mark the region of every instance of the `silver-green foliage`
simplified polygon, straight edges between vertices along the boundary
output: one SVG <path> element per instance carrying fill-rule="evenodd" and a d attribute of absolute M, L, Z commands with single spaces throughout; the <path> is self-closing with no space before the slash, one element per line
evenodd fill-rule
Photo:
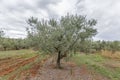
<path fill-rule="evenodd" d="M 33 17 L 28 20 L 28 24 L 29 23 L 31 27 L 32 28 L 28 29 L 28 36 L 30 40 L 31 38 L 32 42 L 30 42 L 36 44 L 33 46 L 36 46 L 40 48 L 41 50 L 46 51 L 50 53 L 58 53 L 60 50 L 61 54 L 64 54 L 69 51 L 74 49 L 76 46 L 76 42 L 77 44 L 83 40 L 89 39 L 93 37 L 95 34 L 96 36 L 97 30 L 92 27 L 96 25 L 96 20 L 92 19 L 91 20 L 87 20 L 85 16 L 79 15 L 69 15 L 69 14 L 67 15 L 62 17 L 58 20 L 54 19 L 46 20 L 39 20 Z"/>
<path fill-rule="evenodd" d="M 67 52 L 68 53 L 73 50 L 77 48 L 75 47 L 78 47 L 78 45 L 81 45 L 80 42 L 84 42 L 84 40 L 92 38 L 97 32 L 97 30 L 92 27 L 96 25 L 96 21 L 94 19 L 90 20 L 87 20 L 85 16 L 77 15 L 69 15 L 69 14 L 65 16 L 60 18 L 59 20 L 54 19 L 46 20 L 39 20 L 33 17 L 29 19 L 28 18 L 28 22 L 31 27 L 29 30 L 29 28 L 27 29 L 28 33 L 28 37 L 29 41 L 33 44 L 31 45 L 34 46 L 38 48 L 40 48 L 40 50 L 45 51 L 47 53 L 57 53 L 58 56 L 57 61 L 57 65 L 59 69 L 60 67 L 60 61 L 62 58 L 67 56 Z"/>
<path fill-rule="evenodd" d="M 0 37 L 1 39 L 4 35 L 4 31 L 2 30 L 0 30 Z"/>

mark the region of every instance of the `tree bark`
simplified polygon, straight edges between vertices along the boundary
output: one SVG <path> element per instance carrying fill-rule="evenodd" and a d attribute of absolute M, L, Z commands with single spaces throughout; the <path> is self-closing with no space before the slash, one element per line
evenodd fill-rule
<path fill-rule="evenodd" d="M 57 63 L 57 68 L 61 68 L 60 62 L 61 58 L 61 51 L 58 52 Z"/>
<path fill-rule="evenodd" d="M 8 47 L 4 47 L 4 51 L 6 51 L 6 48 Z"/>

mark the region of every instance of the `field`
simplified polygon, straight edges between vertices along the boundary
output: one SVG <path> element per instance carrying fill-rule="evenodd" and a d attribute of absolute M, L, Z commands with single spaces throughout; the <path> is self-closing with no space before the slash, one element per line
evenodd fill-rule
<path fill-rule="evenodd" d="M 40 64 L 43 59 L 44 59 L 43 56 L 40 56 L 37 54 L 38 53 L 32 50 L 15 50 L 17 51 L 13 50 L 15 51 L 1 51 L 0 54 L 0 80 L 16 80 L 20 79 L 18 80 L 23 80 L 25 75 L 25 77 L 28 75 L 34 76 L 36 74 L 37 70 L 41 65 L 42 64 Z"/>
<path fill-rule="evenodd" d="M 115 53 L 114 55 L 113 53 L 113 58 L 108 55 L 104 55 L 107 53 L 105 53 L 101 55 L 100 53 L 98 54 L 88 54 L 88 55 L 80 53 L 74 54 L 72 57 L 68 58 L 64 58 L 61 63 L 63 68 L 61 69 L 57 69 L 55 68 L 54 59 L 53 57 L 47 56 L 42 54 L 38 54 L 38 52 L 31 50 L 14 50 L 12 51 L 0 51 L 0 80 L 120 80 L 120 59 L 115 57 L 114 58 Z"/>
<path fill-rule="evenodd" d="M 107 78 L 109 79 L 107 80 L 120 80 L 120 56 L 119 59 L 117 58 L 119 57 L 115 58 L 116 54 L 107 55 L 106 53 L 106 55 L 104 54 L 105 55 L 101 54 L 103 55 L 97 54 L 92 54 L 88 55 L 82 54 L 78 54 L 73 57 L 72 58 L 72 59 L 77 65 L 81 67 L 81 66 L 85 65 L 84 66 L 93 73 L 98 73 Z M 112 55 L 114 56 L 111 56 Z"/>

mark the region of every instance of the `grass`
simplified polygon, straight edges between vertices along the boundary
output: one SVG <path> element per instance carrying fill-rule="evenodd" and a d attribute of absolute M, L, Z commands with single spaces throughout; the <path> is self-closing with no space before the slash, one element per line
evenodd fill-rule
<path fill-rule="evenodd" d="M 77 54 L 75 55 L 70 59 L 79 65 L 80 66 L 84 64 L 86 64 L 89 69 L 92 70 L 93 70 L 97 73 L 99 73 L 104 76 L 110 79 L 111 80 L 120 80 L 120 67 L 116 68 L 111 68 L 107 66 L 104 65 L 104 63 L 109 62 L 107 61 L 112 60 L 107 58 L 106 58 L 98 54 L 91 54 L 87 55 L 83 54 Z"/>
<path fill-rule="evenodd" d="M 2 79 L 3 80 L 8 80 L 8 78 L 14 75 L 16 75 L 15 79 L 13 80 L 18 80 L 20 76 L 20 73 L 24 71 L 26 71 L 33 67 L 34 65 L 34 64 L 38 63 L 44 59 L 46 57 L 40 56 L 33 62 L 25 65 L 26 66 L 21 66 L 20 68 L 13 72 L 12 72 L 9 74 L 2 77 L 1 78 L 0 80 Z M 30 75 L 30 73 L 25 74 L 28 75 Z"/>
<path fill-rule="evenodd" d="M 33 56 L 37 55 L 33 53 L 36 53 L 32 50 L 12 50 L 10 51 L 0 51 L 0 59 L 6 58 L 10 58 L 11 56 L 11 58 L 20 57 L 27 58 L 28 56 L 28 58 L 32 56 Z"/>
<path fill-rule="evenodd" d="M 120 80 L 120 66 L 116 67 L 115 68 L 111 67 L 111 65 L 116 63 L 120 64 L 120 61 L 116 61 L 115 59 L 111 58 L 106 58 L 106 56 L 98 54 L 88 54 L 90 55 L 82 54 L 77 54 L 73 55 L 70 59 L 73 61 L 79 66 L 86 64 L 86 65 L 89 70 L 93 70 L 93 71 L 102 75 L 106 77 L 110 80 Z M 0 59 L 8 58 L 8 57 L 12 58 L 21 57 L 23 59 L 29 58 L 37 55 L 38 52 L 36 52 L 32 50 L 13 50 L 11 51 L 0 51 Z M 8 80 L 9 77 L 14 75 L 15 74 L 17 75 L 16 78 L 17 79 L 21 76 L 19 75 L 21 71 L 29 70 L 32 66 L 45 58 L 46 56 L 42 54 L 38 54 L 40 55 L 39 58 L 38 57 L 35 61 L 20 67 L 20 68 L 4 76 L 2 76 L 0 80 Z M 109 61 L 109 66 L 108 64 Z M 29 76 L 29 73 L 28 74 Z"/>
<path fill-rule="evenodd" d="M 0 59 L 13 58 L 17 59 L 19 57 L 24 60 L 27 58 L 27 59 L 38 55 L 38 52 L 36 52 L 32 50 L 13 50 L 11 51 L 0 51 Z M 17 74 L 16 78 L 19 78 L 20 74 L 19 76 L 20 72 L 27 70 L 30 70 L 28 69 L 33 68 L 31 67 L 35 65 L 33 64 L 36 64 L 46 58 L 46 57 L 44 54 L 43 56 L 41 55 L 39 56 L 38 57 L 35 61 L 34 61 L 30 63 L 23 66 L 21 66 L 16 70 L 4 76 L 2 76 L 1 75 L 0 80 L 8 80 L 8 78 L 15 74 L 16 76 Z"/>
<path fill-rule="evenodd" d="M 101 52 L 102 56 L 109 58 L 115 59 L 119 59 L 120 61 L 120 52 L 118 51 L 116 51 L 113 55 L 112 51 L 108 51 L 106 50 Z"/>

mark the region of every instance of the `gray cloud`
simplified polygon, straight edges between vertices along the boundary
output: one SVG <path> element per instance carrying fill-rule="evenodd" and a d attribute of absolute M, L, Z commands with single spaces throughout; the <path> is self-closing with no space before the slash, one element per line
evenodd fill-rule
<path fill-rule="evenodd" d="M 57 5 L 60 1 L 61 3 L 61 0 L 42 0 L 38 1 L 37 5 L 41 8 L 45 9 L 49 6 L 48 5 L 52 4 L 55 5 L 53 4 Z"/>
<path fill-rule="evenodd" d="M 86 0 L 82 1 L 82 3 L 79 3 L 77 8 L 78 14 L 80 10 L 79 9 L 81 6 L 82 4 L 82 13 L 80 14 L 87 14 L 88 19 L 89 18 L 93 18 L 97 19 L 98 23 L 96 27 L 97 28 L 99 33 L 98 34 L 95 38 L 96 40 L 100 39 L 101 40 L 120 40 L 120 36 L 119 38 L 120 32 L 119 33 L 120 27 L 120 0 Z"/>
<path fill-rule="evenodd" d="M 64 15 L 68 12 L 72 14 L 76 14 L 74 13 L 80 14 L 87 15 L 88 18 L 93 18 L 97 19 L 98 23 L 96 27 L 97 28 L 99 33 L 98 33 L 94 39 L 96 40 L 100 39 L 101 40 L 120 40 L 120 36 L 119 38 L 120 32 L 119 33 L 120 27 L 120 1 L 118 0 L 68 0 L 70 1 L 66 0 L 0 0 L 0 28 L 1 28 L 5 29 L 6 35 L 7 36 L 16 38 L 19 37 L 25 37 L 26 35 L 26 26 L 28 26 L 26 22 L 26 21 L 30 16 L 34 16 L 40 18 L 46 18 L 46 19 L 54 17 L 55 18 L 59 18 L 59 17 Z"/>

